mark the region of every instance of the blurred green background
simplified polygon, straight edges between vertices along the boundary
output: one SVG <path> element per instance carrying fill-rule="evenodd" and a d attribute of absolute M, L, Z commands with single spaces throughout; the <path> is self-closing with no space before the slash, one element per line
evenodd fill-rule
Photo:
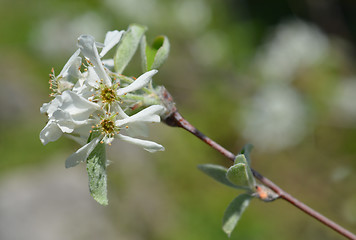
<path fill-rule="evenodd" d="M 230 164 L 222 156 L 182 130 L 160 124 L 151 128 L 151 138 L 165 146 L 166 152 L 151 154 L 134 146 L 118 143 L 110 147 L 108 155 L 112 163 L 109 168 L 109 206 L 103 208 L 90 198 L 84 164 L 72 169 L 64 169 L 64 161 L 78 146 L 66 138 L 42 147 L 38 137 L 40 130 L 45 126 L 46 116 L 40 115 L 39 109 L 43 102 L 49 102 L 48 75 L 52 66 L 58 73 L 76 48 L 76 39 L 82 33 L 92 34 L 101 42 L 107 30 L 126 29 L 130 23 L 140 23 L 149 27 L 146 37 L 149 41 L 159 34 L 168 35 L 171 45 L 171 55 L 154 79 L 155 85 L 164 85 L 174 97 L 181 114 L 200 130 L 236 154 L 245 143 L 255 144 L 252 155 L 253 167 L 296 197 L 355 233 L 356 229 L 356 77 L 355 69 L 356 9 L 355 1 L 241 0 L 220 1 L 216 0 L 91 0 L 87 1 L 51 0 L 2 0 L 0 10 L 0 109 L 0 153 L 0 240 L 19 239 L 125 239 L 129 240 L 150 239 L 228 239 L 220 228 L 223 212 L 229 203 L 239 192 L 218 184 L 197 170 L 196 165 L 201 163 Z M 344 239 L 337 234 L 282 200 L 268 204 L 253 199 L 230 239 Z M 139 63 L 135 61 L 126 73 L 136 76 Z"/>

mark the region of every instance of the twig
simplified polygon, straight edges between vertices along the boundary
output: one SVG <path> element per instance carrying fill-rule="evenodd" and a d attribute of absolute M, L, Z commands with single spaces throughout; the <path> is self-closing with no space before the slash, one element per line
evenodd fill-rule
<path fill-rule="evenodd" d="M 295 198 L 283 190 L 278 186 L 255 170 L 251 169 L 256 179 L 272 190 L 282 199 L 287 201 L 307 214 L 313 217 L 325 225 L 339 233 L 347 238 L 352 240 L 356 240 L 356 235 L 355 235 L 346 229 L 332 221 L 306 205 Z M 233 162 L 236 156 L 211 139 L 206 136 L 197 129 L 181 116 L 174 106 L 172 113 L 163 121 L 170 126 L 176 127 L 180 127 L 186 130 L 194 135 L 206 143 L 210 146 L 218 151 L 227 158 Z M 171 98 L 169 94 L 170 100 Z"/>

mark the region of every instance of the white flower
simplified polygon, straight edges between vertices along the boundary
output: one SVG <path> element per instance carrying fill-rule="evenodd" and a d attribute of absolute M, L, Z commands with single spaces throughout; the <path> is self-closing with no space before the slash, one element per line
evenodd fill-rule
<path fill-rule="evenodd" d="M 87 35 L 81 35 L 78 39 L 78 49 L 70 58 L 59 75 L 55 77 L 53 72 L 51 82 L 55 97 L 51 102 L 43 104 L 40 110 L 48 116 L 48 122 L 40 134 L 40 140 L 44 144 L 55 141 L 63 135 L 70 137 L 82 146 L 66 160 L 66 167 L 72 167 L 87 159 L 99 143 L 110 145 L 115 138 L 141 146 L 147 151 L 152 152 L 165 150 L 163 146 L 151 141 L 140 139 L 133 137 L 144 131 L 147 122 L 160 122 L 160 114 L 166 110 L 162 105 L 152 105 L 130 116 L 126 112 L 132 104 L 138 103 L 136 99 L 126 100 L 131 97 L 143 98 L 140 94 L 148 94 L 143 91 L 137 91 L 149 85 L 152 78 L 158 71 L 152 70 L 143 74 L 136 79 L 131 78 L 111 72 L 107 66 L 112 65 L 113 59 L 102 60 L 101 58 L 119 42 L 124 31 L 113 31 L 107 33 L 103 44 L 95 42 L 94 37 Z M 102 48 L 100 55 L 97 48 Z M 82 62 L 85 67 L 80 67 Z M 80 55 L 84 56 L 83 60 Z M 120 82 L 123 77 L 124 81 Z"/>
<path fill-rule="evenodd" d="M 90 113 L 91 114 L 95 111 L 100 109 L 100 106 L 92 102 L 90 102 L 88 98 L 93 94 L 94 89 L 85 81 L 91 76 L 87 73 L 82 73 L 78 70 L 82 62 L 79 56 L 81 49 L 78 49 L 70 58 L 57 77 L 53 73 L 51 74 L 50 87 L 54 92 L 51 96 L 57 96 L 49 103 L 45 103 L 41 108 L 41 113 L 47 113 L 49 120 L 47 124 L 40 134 L 40 138 L 43 144 L 47 144 L 48 142 L 55 141 L 64 133 L 71 133 L 76 128 L 87 124 Z M 107 33 L 101 54 L 103 56 L 114 46 L 118 43 L 124 31 L 113 31 Z M 105 72 L 95 46 L 95 43 L 93 43 L 94 48 L 92 54 L 88 48 L 83 48 L 83 52 L 88 52 L 88 54 L 96 56 L 92 58 L 99 67 L 100 64 L 99 73 L 102 69 L 102 75 L 109 77 Z M 91 35 L 89 38 L 92 39 Z"/>
<path fill-rule="evenodd" d="M 244 110 L 242 132 L 243 136 L 250 142 L 252 142 L 262 150 L 271 152 L 288 148 L 300 142 L 307 132 L 308 118 L 306 107 L 299 93 L 289 86 L 265 86 L 252 100 L 248 107 Z"/>
<path fill-rule="evenodd" d="M 83 76 L 86 80 L 79 79 L 73 90 L 80 95 L 88 98 L 89 95 L 92 95 L 92 88 L 96 83 L 97 81 L 101 81 L 105 82 L 109 86 L 113 85 L 110 77 L 107 73 L 109 70 L 105 68 L 104 61 L 110 68 L 113 63 L 113 59 L 107 59 L 103 61 L 100 59 L 109 51 L 119 42 L 124 31 L 116 31 L 109 31 L 106 35 L 104 42 L 104 44 L 96 42 L 92 36 L 88 35 L 81 35 L 78 39 L 78 44 L 79 49 L 76 51 L 81 53 L 87 60 L 88 66 L 85 70 Z M 99 56 L 98 52 L 97 47 L 101 47 L 103 48 Z"/>
<path fill-rule="evenodd" d="M 52 96 L 56 96 L 56 95 L 60 94 L 66 90 L 69 90 L 73 88 L 74 84 L 78 81 L 81 76 L 81 74 L 79 70 L 79 68 L 81 64 L 81 59 L 79 56 L 80 52 L 79 48 L 70 58 L 63 68 L 59 75 L 55 77 L 54 71 L 52 68 L 52 72 L 50 75 L 50 87 L 53 91 Z"/>
<path fill-rule="evenodd" d="M 115 138 L 135 144 L 141 146 L 146 150 L 150 152 L 163 151 L 164 147 L 161 145 L 151 141 L 139 139 L 127 136 L 120 134 L 121 130 L 125 131 L 129 131 L 130 127 L 129 128 L 130 123 L 143 122 L 160 122 L 160 118 L 159 114 L 165 110 L 163 106 L 157 105 L 153 105 L 137 113 L 132 116 L 127 117 L 123 119 L 120 119 L 119 114 L 112 115 L 107 113 L 105 116 L 96 117 L 95 124 L 91 133 L 99 136 L 96 137 L 79 149 L 66 160 L 66 167 L 72 167 L 86 160 L 90 154 L 99 143 L 104 144 L 110 144 Z"/>
<path fill-rule="evenodd" d="M 82 97 L 71 91 L 67 90 L 60 95 L 56 96 L 56 98 L 49 103 L 45 103 L 41 108 L 41 113 L 47 113 L 49 120 L 47 124 L 41 132 L 40 137 L 41 142 L 45 145 L 49 142 L 55 141 L 64 133 L 72 133 L 75 128 L 85 125 L 90 124 L 91 120 L 90 121 L 89 116 L 94 112 L 101 109 L 99 105 L 89 101 Z"/>
<path fill-rule="evenodd" d="M 294 76 L 297 72 L 300 69 L 315 65 L 326 57 L 328 52 L 329 44 L 327 37 L 316 27 L 311 24 L 298 20 L 284 22 L 278 26 L 272 36 L 258 52 L 255 60 L 256 66 L 254 69 L 259 72 L 269 81 L 291 82 Z"/>
<path fill-rule="evenodd" d="M 81 35 L 78 39 L 78 46 L 84 56 L 84 57 L 88 59 L 91 65 L 87 68 L 90 75 L 89 79 L 89 83 L 94 87 L 98 88 L 99 83 L 102 81 L 105 86 L 110 87 L 113 85 L 112 80 L 108 74 L 109 70 L 105 68 L 103 63 L 101 59 L 107 51 L 109 51 L 111 47 L 115 45 L 114 43 L 117 43 L 118 39 L 116 38 L 120 38 L 122 34 L 121 32 L 114 34 L 107 34 L 102 52 L 99 54 L 97 49 L 98 45 L 93 37 L 89 35 Z M 129 92 L 137 90 L 143 87 L 148 84 L 154 74 L 158 72 L 157 70 L 152 70 L 145 73 L 135 80 L 133 84 L 130 85 L 130 88 L 124 88 L 120 90 L 117 94 L 122 95 Z M 95 77 L 94 71 L 97 75 Z"/>
<path fill-rule="evenodd" d="M 101 80 L 107 85 L 111 86 L 111 80 L 107 73 L 106 72 L 102 63 L 96 46 L 94 37 L 93 37 L 89 35 L 81 35 L 78 39 L 78 46 L 80 50 L 80 51 L 90 62 L 90 63 L 94 69 L 100 80 Z"/>
<path fill-rule="evenodd" d="M 99 56 L 97 48 L 97 44 L 92 36 L 86 35 L 81 35 L 78 39 L 78 46 L 85 58 L 89 59 L 89 65 L 87 69 L 86 85 L 83 84 L 79 86 L 77 91 L 84 96 L 92 95 L 91 100 L 103 106 L 110 104 L 114 111 L 118 111 L 121 116 L 125 117 L 122 112 L 118 103 L 120 100 L 122 95 L 138 90 L 148 85 L 153 77 L 158 71 L 156 70 L 152 70 L 143 74 L 130 84 L 122 88 L 119 88 L 120 82 L 116 79 L 112 80 L 109 75 L 110 71 L 106 68 L 101 60 L 101 56 L 108 51 L 110 47 L 116 44 L 119 37 L 123 34 L 119 32 L 117 33 L 107 34 L 103 50 Z M 91 88 L 88 88 L 88 84 Z M 83 89 L 87 89 L 84 92 Z"/>

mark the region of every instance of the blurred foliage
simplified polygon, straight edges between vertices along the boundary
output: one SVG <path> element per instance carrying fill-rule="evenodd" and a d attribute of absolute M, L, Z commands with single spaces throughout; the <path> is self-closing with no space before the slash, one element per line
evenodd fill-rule
<path fill-rule="evenodd" d="M 227 148 L 236 152 L 248 141 L 254 140 L 253 167 L 304 202 L 352 231 L 356 233 L 356 197 L 355 192 L 356 172 L 356 111 L 353 104 L 356 99 L 355 88 L 355 55 L 356 23 L 354 1 L 275 1 L 267 3 L 260 0 L 235 1 L 201 0 L 167 1 L 159 0 L 41 1 L 3 0 L 0 9 L 0 47 L 2 59 L 0 59 L 0 113 L 1 128 L 0 147 L 2 155 L 0 163 L 0 209 L 14 210 L 1 205 L 1 199 L 8 193 L 1 188 L 17 169 L 38 169 L 37 175 L 42 175 L 41 168 L 54 161 L 61 161 L 76 148 L 70 140 L 63 140 L 42 147 L 37 135 L 47 120 L 38 112 L 41 104 L 49 101 L 47 76 L 53 66 L 58 73 L 76 47 L 76 38 L 83 33 L 91 34 L 102 42 L 106 31 L 116 29 L 125 29 L 133 22 L 148 26 L 147 41 L 150 45 L 157 35 L 164 34 L 169 38 L 171 49 L 170 56 L 154 79 L 155 85 L 165 85 L 174 97 L 181 113 L 195 126 Z M 94 212 L 102 212 L 114 230 L 100 235 L 104 239 L 224 239 L 225 235 L 221 229 L 221 220 L 225 208 L 236 195 L 236 191 L 222 186 L 200 173 L 196 168 L 197 164 L 208 163 L 228 165 L 227 161 L 217 153 L 182 130 L 162 125 L 151 130 L 152 138 L 166 147 L 166 151 L 153 155 L 125 145 L 113 145 L 108 155 L 113 164 L 108 168 L 109 188 L 109 206 L 105 208 L 93 205 Z M 230 239 L 344 239 L 283 201 L 278 201 L 268 204 L 253 200 Z M 309 29 L 327 42 L 316 61 L 310 62 L 311 50 L 298 61 L 294 60 L 302 50 L 288 54 L 288 42 L 280 45 L 268 56 L 268 50 L 277 40 L 281 29 L 291 29 L 295 22 L 301 23 L 303 29 Z M 285 63 L 296 61 L 291 74 L 279 81 L 267 77 L 258 59 L 265 59 L 262 63 L 274 62 L 270 57 L 283 52 L 287 53 L 282 65 L 276 65 L 277 73 L 285 71 Z M 93 229 L 84 220 L 64 229 L 68 234 L 68 239 L 82 239 L 73 233 L 82 226 L 89 232 Z M 11 223 L 0 216 L 0 239 L 20 239 L 6 232 Z M 139 76 L 140 64 L 136 55 L 136 61 L 125 74 Z M 55 200 L 53 208 L 44 208 L 50 216 L 55 218 L 58 204 Z M 17 221 L 14 234 L 21 232 L 22 221 Z M 88 195 L 79 200 L 82 204 L 93 201 Z M 26 239 L 42 239 L 33 232 Z M 72 193 L 69 187 L 61 193 L 67 195 Z M 71 214 L 81 216 L 80 207 Z M 281 139 L 289 144 L 275 146 Z M 50 203 L 38 201 L 40 207 Z M 267 126 L 272 133 L 264 135 Z M 71 221 L 70 212 L 64 222 Z M 292 125 L 297 127 L 288 135 Z M 24 180 L 31 182 L 32 174 Z M 320 47 L 317 42 L 312 49 Z M 98 236 L 92 231 L 93 239 Z"/>

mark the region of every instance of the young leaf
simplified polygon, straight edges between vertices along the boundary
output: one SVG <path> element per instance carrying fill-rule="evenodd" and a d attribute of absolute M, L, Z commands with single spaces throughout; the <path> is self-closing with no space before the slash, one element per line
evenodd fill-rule
<path fill-rule="evenodd" d="M 249 167 L 247 165 L 242 163 L 239 163 L 234 165 L 229 168 L 226 174 L 226 177 L 232 184 L 248 188 L 250 187 L 247 173 L 246 169 Z"/>
<path fill-rule="evenodd" d="M 167 37 L 165 36 L 159 36 L 157 37 L 156 37 L 152 45 L 153 46 L 148 46 L 145 37 L 142 38 L 141 45 L 141 52 L 143 71 L 148 71 L 154 69 L 158 69 L 164 62 L 167 58 L 169 53 L 170 45 Z"/>
<path fill-rule="evenodd" d="M 236 156 L 235 160 L 234 165 L 230 167 L 227 171 L 226 176 L 229 181 L 234 184 L 238 186 L 244 187 L 252 190 L 254 192 L 256 183 L 250 168 L 244 155 L 240 154 L 240 155 Z"/>
<path fill-rule="evenodd" d="M 106 159 L 105 144 L 100 144 L 100 142 L 89 156 L 87 160 L 87 169 L 89 180 L 89 189 L 92 196 L 97 202 L 103 205 L 108 205 L 107 192 L 107 182 L 106 165 L 107 167 Z"/>
<path fill-rule="evenodd" d="M 256 184 L 256 183 L 255 179 L 251 170 L 251 168 L 246 159 L 244 154 L 238 154 L 235 159 L 234 164 L 238 163 L 242 163 L 246 164 L 246 173 L 248 177 L 249 185 L 251 189 L 252 190 L 254 191 Z"/>
<path fill-rule="evenodd" d="M 223 230 L 229 237 L 236 226 L 242 214 L 245 210 L 249 204 L 252 198 L 253 197 L 248 194 L 241 194 L 235 198 L 229 205 L 225 211 L 223 218 L 223 224 L 222 228 Z"/>
<path fill-rule="evenodd" d="M 202 165 L 198 165 L 198 169 L 199 169 L 206 174 L 211 177 L 215 180 L 226 185 L 230 187 L 236 188 L 240 188 L 240 187 L 233 184 L 229 181 L 226 177 L 227 168 L 224 167 L 219 165 L 209 164 L 200 164 Z"/>
<path fill-rule="evenodd" d="M 115 70 L 116 72 L 121 74 L 135 53 L 137 49 L 142 37 L 147 29 L 145 26 L 137 25 L 138 24 L 133 24 L 132 26 L 131 24 L 120 41 L 114 59 L 114 64 Z"/>
<path fill-rule="evenodd" d="M 249 166 L 251 165 L 250 153 L 253 148 L 253 145 L 251 144 L 245 144 L 240 153 L 244 155 L 247 161 Z"/>
<path fill-rule="evenodd" d="M 157 49 L 156 56 L 155 54 L 154 60 L 149 70 L 154 69 L 158 69 L 164 62 L 167 58 L 169 54 L 170 48 L 170 44 L 168 38 L 165 36 L 157 36 L 152 45 L 153 50 L 154 49 Z"/>

